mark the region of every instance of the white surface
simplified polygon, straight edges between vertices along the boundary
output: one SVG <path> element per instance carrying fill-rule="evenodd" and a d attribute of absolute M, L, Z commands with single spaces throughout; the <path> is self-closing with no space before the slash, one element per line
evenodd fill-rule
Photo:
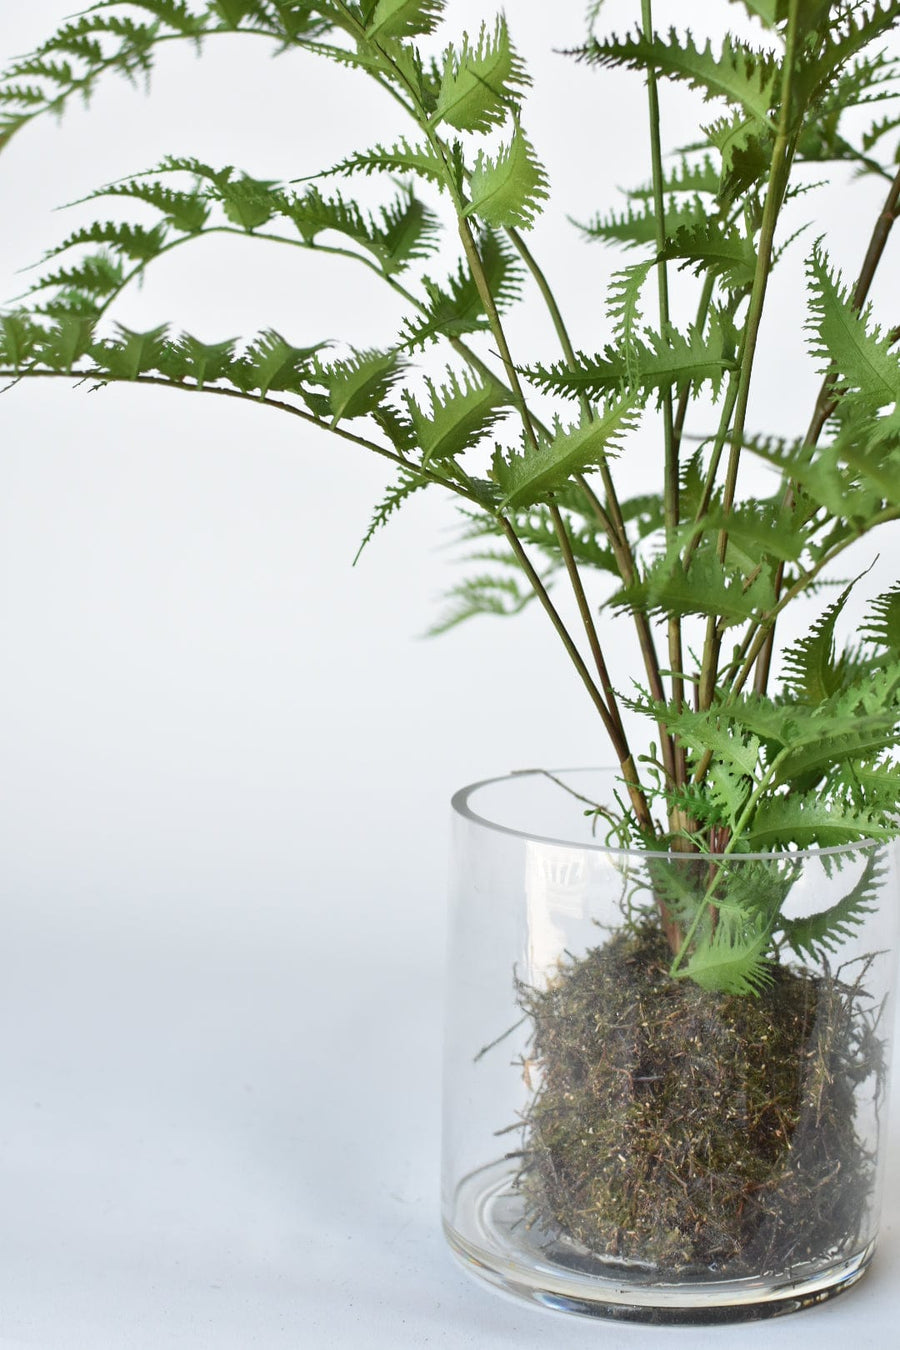
<path fill-rule="evenodd" d="M 450 1261 L 437 1228 L 440 999 L 448 796 L 458 784 L 517 766 L 595 761 L 604 756 L 589 713 L 536 612 L 505 628 L 484 622 L 434 644 L 417 642 L 448 579 L 448 508 L 425 497 L 375 543 L 355 573 L 349 565 L 385 475 L 350 449 L 314 439 L 256 409 L 120 388 L 97 395 L 32 384 L 0 400 L 0 809 L 3 930 L 0 942 L 0 1349 L 5 1350 L 229 1350 L 235 1348 L 659 1346 L 663 1333 L 577 1322 L 518 1307 L 476 1287 Z M 109 84 L 89 112 L 35 127 L 0 156 L 0 256 L 7 295 L 22 288 L 14 274 L 72 226 L 50 208 L 171 153 L 191 152 L 265 176 L 310 174 L 360 139 L 390 134 L 392 112 L 349 76 L 308 63 L 294 73 L 239 41 L 196 60 L 184 49 L 163 61 L 152 98 Z M 599 292 L 585 271 L 600 255 L 575 248 L 563 211 L 587 216 L 606 195 L 595 181 L 633 182 L 635 149 L 606 85 L 547 51 L 580 37 L 581 0 L 561 0 L 552 36 L 541 5 L 510 14 L 523 47 L 540 61 L 528 129 L 548 158 L 561 205 L 536 235 L 581 341 L 594 345 Z M 380 291 L 348 270 L 333 294 L 301 256 L 282 280 L 265 249 L 203 245 L 163 263 L 150 284 L 125 299 L 117 317 L 137 327 L 174 317 L 210 340 L 272 324 L 299 341 L 332 334 L 374 344 L 390 333 Z M 881 1260 L 860 1290 L 797 1319 L 724 1331 L 670 1333 L 673 1344 L 887 1346 L 897 1339 L 900 1194 L 896 1136 Z M 768 427 L 786 404 L 799 426 L 816 388 L 791 324 L 778 322 L 766 365 Z M 68 11 L 72 0 L 5 1 L 1 56 L 28 48 Z M 859 226 L 834 192 L 838 256 L 851 268 L 859 254 Z M 323 87 L 348 90 L 344 112 L 324 102 Z M 533 322 L 535 349 L 554 356 L 544 323 Z M 462 18 L 484 12 L 473 0 L 454 0 Z"/>

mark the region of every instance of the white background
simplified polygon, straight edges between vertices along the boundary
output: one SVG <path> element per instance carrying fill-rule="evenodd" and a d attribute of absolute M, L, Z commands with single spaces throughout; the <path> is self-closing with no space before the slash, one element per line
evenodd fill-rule
<path fill-rule="evenodd" d="M 453 574 L 453 510 L 437 497 L 416 499 L 352 570 L 351 561 L 387 475 L 360 452 L 249 405 L 125 387 L 96 393 L 35 381 L 0 400 L 0 881 L 4 898 L 0 957 L 0 1346 L 43 1350 L 351 1346 L 657 1345 L 662 1334 L 574 1323 L 511 1306 L 469 1284 L 444 1253 L 436 1215 L 440 1008 L 448 796 L 460 783 L 514 767 L 602 761 L 605 753 L 588 706 L 537 610 L 505 626 L 485 619 L 433 643 L 419 640 Z M 104 85 L 90 108 L 32 126 L 0 156 L 0 281 L 6 298 L 24 289 L 18 273 L 85 215 L 50 213 L 96 186 L 183 152 L 273 178 L 298 178 L 400 128 L 397 111 L 355 76 L 299 56 L 273 61 L 261 40 L 214 41 L 200 63 L 185 43 L 163 54 L 150 98 L 121 84 Z M 552 51 L 581 39 L 582 0 L 519 4 L 509 19 L 538 79 L 526 126 L 549 167 L 555 199 L 534 237 L 581 345 L 603 343 L 602 253 L 580 244 L 565 215 L 585 218 L 642 175 L 640 86 L 579 68 Z M 369 345 L 390 340 L 397 307 L 366 272 L 247 241 L 207 241 L 166 260 L 115 314 L 136 328 L 171 319 L 209 341 L 273 326 L 298 344 L 329 336 Z M 881 1258 L 863 1293 L 765 1329 L 689 1333 L 692 1343 L 892 1343 L 900 1253 L 894 1173 Z M 817 386 L 792 309 L 801 288 L 801 244 L 769 328 L 754 426 L 802 431 Z M 851 204 L 844 179 L 815 199 L 813 235 L 828 227 L 840 265 L 857 267 L 883 188 L 863 182 Z M 3 1 L 0 58 L 29 49 L 69 11 L 67 0 Z M 537 313 L 525 319 L 517 358 L 556 357 L 548 326 Z M 452 0 L 453 32 L 487 12 L 473 0 Z M 896 539 L 885 539 L 869 588 L 893 574 Z M 688 100 L 667 103 L 666 132 L 677 142 Z M 639 459 L 622 467 L 632 491 L 656 471 Z M 626 682 L 630 658 L 613 638 L 617 679 Z M 894 243 L 884 271 L 893 295 L 899 257 Z"/>

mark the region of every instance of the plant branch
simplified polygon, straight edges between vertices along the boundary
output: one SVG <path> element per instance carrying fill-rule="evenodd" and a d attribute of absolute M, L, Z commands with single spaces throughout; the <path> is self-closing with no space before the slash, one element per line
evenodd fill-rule
<path fill-rule="evenodd" d="M 366 437 L 359 435 L 288 402 L 239 390 L 206 384 L 202 386 L 144 374 L 131 378 L 118 378 L 100 370 L 72 371 L 31 369 L 8 370 L 0 369 L 0 377 L 10 381 L 3 393 L 24 380 L 63 378 L 79 383 L 91 382 L 96 389 L 112 384 L 125 384 L 160 387 L 176 391 L 243 400 L 257 406 L 261 405 L 298 417 L 306 423 L 387 459 L 407 472 L 426 479 L 483 508 L 484 503 L 475 493 L 425 467 L 408 460 L 402 455 Z"/>

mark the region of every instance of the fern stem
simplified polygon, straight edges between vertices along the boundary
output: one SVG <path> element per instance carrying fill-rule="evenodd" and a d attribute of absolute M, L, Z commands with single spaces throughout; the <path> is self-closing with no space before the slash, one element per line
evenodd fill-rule
<path fill-rule="evenodd" d="M 615 722 L 576 644 L 549 595 L 539 575 L 530 560 L 512 524 L 507 517 L 501 514 L 496 518 L 534 592 L 552 623 L 601 718 L 620 761 L 628 755 L 627 747 L 619 738 Z"/>
<path fill-rule="evenodd" d="M 861 310 L 868 296 L 893 227 L 900 213 L 900 169 L 892 182 L 885 201 L 874 226 L 862 266 L 853 290 L 852 303 L 854 309 Z M 829 370 L 822 382 L 811 421 L 804 439 L 804 446 L 811 447 L 816 445 L 829 418 L 837 405 L 833 394 L 834 372 Z M 768 685 L 775 640 L 774 622 L 758 655 L 753 687 L 758 694 L 765 694 Z M 779 598 L 784 583 L 785 561 L 779 560 L 774 579 L 775 599 Z M 795 499 L 794 484 L 789 484 L 785 493 L 783 506 L 787 510 L 793 510 Z"/>
<path fill-rule="evenodd" d="M 754 789 L 722 852 L 714 857 L 713 865 L 714 871 L 705 893 L 698 905 L 693 919 L 684 935 L 682 943 L 670 967 L 669 973 L 672 978 L 676 977 L 704 916 L 708 913 L 719 880 L 724 859 L 731 855 L 751 818 L 761 797 L 768 787 L 781 763 L 794 747 L 790 746 L 783 749 L 773 760 Z"/>
<path fill-rule="evenodd" d="M 591 611 L 577 566 L 564 520 L 558 506 L 551 501 L 549 510 L 573 592 L 606 700 L 606 704 L 622 745 L 627 746 L 627 737 L 616 697 Z"/>
<path fill-rule="evenodd" d="M 680 454 L 680 450 L 691 399 L 692 386 L 689 382 L 682 388 L 675 414 L 673 430 L 676 454 Z M 706 275 L 698 304 L 695 326 L 698 330 L 702 330 L 708 315 L 715 283 L 715 278 L 711 275 Z"/>
<path fill-rule="evenodd" d="M 466 257 L 498 347 L 499 355 L 522 422 L 526 438 L 534 451 L 538 449 L 537 435 L 521 382 L 507 342 L 503 326 L 468 219 L 459 211 L 458 216 L 458 227 Z"/>
<path fill-rule="evenodd" d="M 620 534 L 584 476 L 578 473 L 575 478 L 603 529 L 612 549 L 622 578 L 626 585 L 630 585 L 636 575 L 636 569 L 622 519 Z M 656 703 L 663 705 L 667 702 L 658 655 L 651 625 L 647 615 L 635 609 L 632 614 L 651 695 Z M 670 782 L 675 783 L 674 739 L 662 722 L 657 721 L 660 738 L 660 749 L 663 767 Z"/>
<path fill-rule="evenodd" d="M 670 330 L 670 312 L 667 262 L 665 258 L 666 234 L 660 111 L 656 70 L 651 61 L 646 67 L 653 193 L 658 257 L 657 268 L 660 332 L 666 340 Z M 662 401 L 664 445 L 664 517 L 667 549 L 673 547 L 679 523 L 680 476 L 672 391 L 666 388 Z M 684 701 L 684 661 L 681 616 L 669 616 L 667 628 L 672 701 L 677 714 L 681 712 Z M 687 781 L 686 752 L 676 736 L 673 740 L 674 784 L 680 788 Z M 652 44 L 654 35 L 651 0 L 641 0 L 642 29 L 645 40 Z M 677 833 L 687 823 L 678 809 L 672 813 L 673 831 Z"/>
<path fill-rule="evenodd" d="M 594 494 L 583 474 L 576 475 L 576 480 L 587 498 L 605 532 L 626 585 L 634 579 L 636 568 L 614 480 L 607 464 L 602 462 L 598 468 L 607 503 L 606 510 Z M 509 227 L 507 234 L 535 281 L 549 313 L 569 370 L 574 370 L 577 364 L 576 354 L 563 316 L 546 276 L 518 230 Z M 633 615 L 646 674 L 653 698 L 662 704 L 666 701 L 659 660 L 650 624 L 645 614 L 635 611 Z M 675 780 L 674 740 L 660 722 L 659 729 L 664 767 L 671 781 Z M 589 420 L 594 420 L 593 406 L 583 394 L 579 400 L 583 415 Z"/>
<path fill-rule="evenodd" d="M 718 535 L 717 554 L 720 563 L 725 561 L 728 540 L 727 518 L 733 508 L 747 416 L 755 356 L 771 270 L 775 232 L 783 203 L 792 161 L 791 138 L 791 107 L 800 0 L 790 0 L 778 127 L 771 161 L 760 233 L 757 261 L 741 348 L 740 369 L 729 457 L 723 488 L 723 509 L 725 524 Z M 710 708 L 715 691 L 720 643 L 717 616 L 712 615 L 708 618 L 697 706 L 703 710 Z"/>
<path fill-rule="evenodd" d="M 508 519 L 501 515 L 498 520 L 511 546 L 537 597 L 562 641 L 567 653 L 597 709 L 618 759 L 620 769 L 636 818 L 642 831 L 649 835 L 655 835 L 656 831 L 646 798 L 639 782 L 636 764 L 625 740 L 619 733 L 615 722 L 577 647 Z M 667 916 L 663 915 L 664 924 Z"/>

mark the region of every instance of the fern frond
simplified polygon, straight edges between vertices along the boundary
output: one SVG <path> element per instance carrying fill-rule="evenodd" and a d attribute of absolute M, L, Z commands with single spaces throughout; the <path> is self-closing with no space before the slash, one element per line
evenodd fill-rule
<path fill-rule="evenodd" d="M 596 397 L 607 391 L 618 391 L 625 387 L 640 390 L 648 395 L 654 392 L 661 396 L 676 386 L 689 383 L 697 387 L 709 383 L 717 394 L 725 374 L 735 366 L 735 336 L 726 319 L 719 311 L 714 309 L 705 333 L 693 327 L 683 334 L 671 329 L 666 338 L 651 332 L 646 334 L 646 340 L 634 340 L 625 351 L 608 346 L 603 353 L 592 358 L 579 355 L 574 365 L 560 363 L 549 368 L 537 367 L 528 372 L 529 378 L 543 391 L 563 393 L 573 397 Z"/>
<path fill-rule="evenodd" d="M 842 943 L 853 936 L 869 914 L 876 909 L 880 884 L 886 872 L 881 849 L 872 849 L 867 856 L 861 875 L 850 891 L 834 904 L 825 910 L 797 919 L 781 918 L 778 925 L 787 943 L 799 957 L 820 960 L 824 954 L 832 954 L 838 951 Z"/>
<path fill-rule="evenodd" d="M 425 276 L 422 280 L 426 295 L 424 309 L 403 321 L 402 337 L 405 345 L 413 350 L 441 337 L 455 337 L 489 328 L 483 300 L 471 271 L 465 262 L 461 262 L 456 271 L 442 285 Z M 477 244 L 483 270 L 499 312 L 503 312 L 520 297 L 523 274 L 523 267 L 517 254 L 498 231 L 486 230 L 478 237 Z"/>
<path fill-rule="evenodd" d="M 250 344 L 241 360 L 233 365 L 230 374 L 231 381 L 244 391 L 258 391 L 263 399 L 272 391 L 286 391 L 303 394 L 307 383 L 316 381 L 319 370 L 313 360 L 323 344 L 304 347 L 294 347 L 274 330 L 267 330 Z"/>
<path fill-rule="evenodd" d="M 460 50 L 449 47 L 445 55 L 441 85 L 433 120 L 436 124 L 444 120 L 459 131 L 485 132 L 505 121 L 511 107 L 516 108 L 522 92 L 530 82 L 524 66 L 512 46 L 505 18 L 499 15 L 492 31 L 483 22 L 477 44 L 473 44 L 465 34 Z"/>
<path fill-rule="evenodd" d="M 175 189 L 155 179 L 142 176 L 98 189 L 82 200 L 87 201 L 103 198 L 123 198 L 141 201 L 156 208 L 175 230 L 188 234 L 199 233 L 203 228 L 210 214 L 210 206 L 208 196 L 198 190 L 186 192 Z"/>
<path fill-rule="evenodd" d="M 604 67 L 623 67 L 642 71 L 651 68 L 669 79 L 686 82 L 690 87 L 701 90 L 707 99 L 722 98 L 741 107 L 758 121 L 766 122 L 776 94 L 778 73 L 777 64 L 768 52 L 754 51 L 726 36 L 719 54 L 714 53 L 711 41 L 699 48 L 689 32 L 683 36 L 671 27 L 667 39 L 657 35 L 649 39 L 639 32 L 626 38 L 594 39 L 577 53 L 578 57 L 593 65 Z"/>
<path fill-rule="evenodd" d="M 751 287 L 756 273 L 757 255 L 753 240 L 734 226 L 724 227 L 719 220 L 704 214 L 703 219 L 680 227 L 673 234 L 665 249 L 665 256 L 672 260 L 682 260 L 682 267 L 689 268 L 696 273 L 721 278 L 730 289 L 743 290 Z"/>
<path fill-rule="evenodd" d="M 852 582 L 815 622 L 809 632 L 786 649 L 783 655 L 784 687 L 790 697 L 813 706 L 823 703 L 842 687 L 847 663 L 835 655 L 835 627 L 852 589 Z"/>
<path fill-rule="evenodd" d="M 525 587 L 513 576 L 498 576 L 487 574 L 468 578 L 451 589 L 447 596 L 449 606 L 428 631 L 427 636 L 441 635 L 469 619 L 479 615 L 509 617 L 519 613 L 535 599 L 535 592 L 529 587 Z"/>
<path fill-rule="evenodd" d="M 565 485 L 572 476 L 604 462 L 618 450 L 620 438 L 637 424 L 640 412 L 638 399 L 625 397 L 610 404 L 590 419 L 584 417 L 578 425 L 567 428 L 557 421 L 552 438 L 539 435 L 537 450 L 527 446 L 524 450 L 507 458 L 498 450 L 493 459 L 493 475 L 504 495 L 503 507 L 521 507 L 537 501 Z"/>
<path fill-rule="evenodd" d="M 825 800 L 817 793 L 763 799 L 757 808 L 750 826 L 742 836 L 744 846 L 753 851 L 764 851 L 773 846 L 783 846 L 787 840 L 800 848 L 819 846 L 825 847 L 858 842 L 868 839 L 887 840 L 894 837 L 896 829 L 886 825 L 877 813 L 857 810 Z"/>
<path fill-rule="evenodd" d="M 745 193 L 764 181 L 768 175 L 774 139 L 768 129 L 751 117 L 736 112 L 731 116 L 717 119 L 704 129 L 710 145 L 717 150 L 721 158 L 721 180 L 718 199 L 724 206 L 731 206 Z"/>
<path fill-rule="evenodd" d="M 105 299 L 121 289 L 125 279 L 124 263 L 112 253 L 102 252 L 84 257 L 76 264 L 58 268 L 42 277 L 33 288 L 34 293 L 50 289 L 68 293 L 98 309 Z"/>
<path fill-rule="evenodd" d="M 327 391 L 329 410 L 333 425 L 341 421 L 369 415 L 380 407 L 389 391 L 403 373 L 406 363 L 398 351 L 365 350 L 353 353 L 349 358 L 318 367 L 320 378 Z"/>
<path fill-rule="evenodd" d="M 207 344 L 185 332 L 167 348 L 160 362 L 160 369 L 166 376 L 176 382 L 190 380 L 200 389 L 230 376 L 235 358 L 236 340 Z"/>
<path fill-rule="evenodd" d="M 501 384 L 477 381 L 474 377 L 460 377 L 448 370 L 446 382 L 441 386 L 426 378 L 429 402 L 425 408 L 408 392 L 403 393 L 409 419 L 422 454 L 423 464 L 453 458 L 477 444 L 500 417 L 504 415 L 510 403 L 509 394 Z"/>
<path fill-rule="evenodd" d="M 501 148 L 493 159 L 480 151 L 471 175 L 469 187 L 471 198 L 465 213 L 496 227 L 530 228 L 549 194 L 546 174 L 524 132 L 517 126 L 509 143 Z"/>
<path fill-rule="evenodd" d="M 367 36 L 400 39 L 432 33 L 441 21 L 445 7 L 445 0 L 378 0 L 366 25 Z"/>
<path fill-rule="evenodd" d="M 135 332 L 121 325 L 116 325 L 117 340 L 102 339 L 91 346 L 91 355 L 99 371 L 107 373 L 117 380 L 134 380 L 144 373 L 160 370 L 164 351 L 167 325 L 160 326 L 144 332 Z"/>
<path fill-rule="evenodd" d="M 663 195 L 666 199 L 677 194 L 695 196 L 699 194 L 718 195 L 721 175 L 709 154 L 703 154 L 702 158 L 690 159 L 683 153 L 673 168 L 664 167 L 662 182 Z M 625 194 L 629 200 L 653 201 L 655 194 L 653 183 L 646 183 L 637 188 L 626 189 Z"/>
<path fill-rule="evenodd" d="M 871 602 L 868 613 L 859 631 L 859 635 L 862 640 L 889 649 L 894 656 L 900 655 L 900 582 L 893 585 L 888 591 Z"/>
<path fill-rule="evenodd" d="M 677 974 L 691 979 L 702 988 L 738 996 L 758 995 L 772 979 L 771 971 L 765 957 L 771 936 L 771 925 L 758 916 L 747 917 L 740 911 L 734 911 L 723 906 L 716 906 L 717 921 L 714 931 L 696 944 L 687 963 L 682 966 Z"/>
<path fill-rule="evenodd" d="M 143 262 L 148 262 L 160 254 L 167 237 L 166 225 L 158 225 L 151 228 L 119 222 L 105 221 L 81 227 L 68 236 L 63 242 L 47 252 L 43 261 L 47 261 L 77 247 L 91 245 L 99 245 L 114 249 L 128 259 Z"/>
<path fill-rule="evenodd" d="M 657 249 L 657 230 L 656 215 L 652 200 L 641 200 L 636 210 L 630 203 L 625 211 L 599 215 L 584 223 L 578 223 L 578 228 L 586 238 L 620 244 L 626 248 L 649 247 Z M 708 207 L 698 195 L 686 201 L 671 198 L 668 204 L 665 219 L 667 236 L 671 238 L 682 228 L 703 223 L 708 219 Z"/>
<path fill-rule="evenodd" d="M 841 285 L 838 275 L 831 269 L 821 248 L 816 247 L 806 265 L 809 281 L 811 315 L 807 327 L 811 337 L 810 349 L 822 364 L 823 373 L 835 373 L 838 390 L 843 393 L 854 392 L 854 400 L 873 410 L 894 404 L 900 397 L 900 361 L 891 349 L 890 335 L 870 326 L 871 306 L 860 313 L 854 308 L 847 289 Z"/>
<path fill-rule="evenodd" d="M 283 43 L 308 43 L 333 27 L 334 14 L 324 15 L 324 6 L 294 3 L 290 0 L 217 0 L 196 12 L 178 0 L 101 0 L 64 24 L 32 53 L 15 61 L 0 79 L 0 148 L 30 120 L 49 111 L 58 115 L 72 99 L 88 100 L 107 74 L 132 82 L 151 75 L 158 45 L 183 39 L 198 44 L 205 36 L 244 28 L 264 33 Z M 135 10 L 146 17 L 146 21 L 136 19 Z"/>
<path fill-rule="evenodd" d="M 809 96 L 819 95 L 835 82 L 836 77 L 868 47 L 879 38 L 888 34 L 900 21 L 900 4 L 895 0 L 871 0 L 871 3 L 846 8 L 838 21 L 827 26 L 823 34 L 823 40 L 814 63 L 804 73 Z"/>
<path fill-rule="evenodd" d="M 366 175 L 381 173 L 409 175 L 430 181 L 443 191 L 451 184 L 460 189 L 463 175 L 461 149 L 457 146 L 451 148 L 452 156 L 450 165 L 427 144 L 413 145 L 404 136 L 391 146 L 376 145 L 370 150 L 353 153 L 325 172 L 322 176 L 349 176 L 359 173 Z"/>
<path fill-rule="evenodd" d="M 411 496 L 429 485 L 429 479 L 402 469 L 396 482 L 390 486 L 387 492 L 377 506 L 367 531 L 360 544 L 352 564 L 356 566 L 363 552 L 379 530 L 387 525 L 390 519 Z"/>
<path fill-rule="evenodd" d="M 771 568 L 763 566 L 750 585 L 741 573 L 722 564 L 711 549 L 701 546 L 692 560 L 690 570 L 686 572 L 681 554 L 661 555 L 642 569 L 637 580 L 619 589 L 607 602 L 612 609 L 670 617 L 691 615 L 718 616 L 723 627 L 741 623 L 769 610 L 775 602 Z"/>

